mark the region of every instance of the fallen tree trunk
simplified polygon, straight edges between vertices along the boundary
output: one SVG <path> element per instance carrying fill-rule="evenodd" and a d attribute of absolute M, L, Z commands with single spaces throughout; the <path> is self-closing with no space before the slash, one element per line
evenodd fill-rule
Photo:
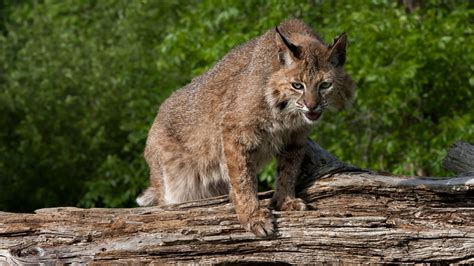
<path fill-rule="evenodd" d="M 474 263 L 474 176 L 459 177 L 443 180 L 382 175 L 362 170 L 340 161 L 312 142 L 308 142 L 307 155 L 304 163 L 303 180 L 297 189 L 299 195 L 309 204 L 310 210 L 303 212 L 275 212 L 277 235 L 269 238 L 258 238 L 242 229 L 227 196 L 168 206 L 122 209 L 100 209 L 58 208 L 41 209 L 32 214 L 0 213 L 0 260 L 13 264 L 42 263 L 102 263 L 106 262 L 141 263 L 155 262 L 166 263 L 262 263 L 377 262 L 429 262 Z M 261 204 L 269 205 L 272 192 L 260 193 Z"/>
<path fill-rule="evenodd" d="M 443 161 L 443 167 L 448 170 L 452 171 L 459 175 L 463 175 L 465 176 L 470 175 L 474 175 L 474 146 L 466 142 L 458 141 L 453 144 L 449 150 L 447 155 Z"/>

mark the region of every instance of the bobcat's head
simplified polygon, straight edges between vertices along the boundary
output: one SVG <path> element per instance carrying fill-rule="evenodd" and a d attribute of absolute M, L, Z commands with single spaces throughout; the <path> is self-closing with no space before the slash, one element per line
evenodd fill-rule
<path fill-rule="evenodd" d="M 293 119 L 304 120 L 307 124 L 311 124 L 318 120 L 326 108 L 340 109 L 349 105 L 354 93 L 354 83 L 348 74 L 342 69 L 346 59 L 346 51 L 347 35 L 343 33 L 334 39 L 333 43 L 327 47 L 309 28 L 299 21 L 288 21 L 277 27 L 274 32 L 277 53 L 273 67 L 273 73 L 268 82 L 269 86 L 266 92 L 266 100 L 276 111 Z"/>

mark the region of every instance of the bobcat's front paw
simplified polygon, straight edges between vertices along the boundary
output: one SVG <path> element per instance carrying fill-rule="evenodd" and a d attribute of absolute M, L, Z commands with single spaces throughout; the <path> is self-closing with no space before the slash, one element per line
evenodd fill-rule
<path fill-rule="evenodd" d="M 286 198 L 285 200 L 276 204 L 276 209 L 280 211 L 302 211 L 307 210 L 307 207 L 305 203 L 302 199 L 298 198 Z"/>
<path fill-rule="evenodd" d="M 274 227 L 273 222 L 274 220 L 273 215 L 269 209 L 263 208 L 259 208 L 258 210 L 251 214 L 247 221 L 244 225 L 247 230 L 252 232 L 257 236 L 262 237 L 269 236 L 274 234 Z"/>

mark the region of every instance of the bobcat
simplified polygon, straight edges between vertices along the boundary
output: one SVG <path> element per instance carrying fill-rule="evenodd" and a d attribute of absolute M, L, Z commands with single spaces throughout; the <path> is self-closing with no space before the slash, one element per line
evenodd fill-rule
<path fill-rule="evenodd" d="M 276 155 L 278 173 L 273 201 L 275 209 L 285 211 L 301 211 L 307 208 L 304 201 L 295 197 L 295 183 L 304 154 L 304 145 L 312 127 L 326 108 L 340 109 L 349 104 L 354 92 L 354 82 L 342 69 L 346 59 L 346 33 L 339 35 L 330 46 L 324 44 L 323 40 L 301 21 L 293 19 L 282 23 L 274 29 L 232 50 L 210 70 L 192 80 L 189 84 L 173 93 L 161 106 L 149 133 L 145 150 L 145 158 L 149 166 L 151 186 L 136 200 L 140 206 L 176 203 L 216 196 L 230 193 L 239 220 L 243 227 L 258 236 L 266 236 L 274 233 L 273 217 L 270 210 L 259 206 L 256 174 L 265 163 Z"/>

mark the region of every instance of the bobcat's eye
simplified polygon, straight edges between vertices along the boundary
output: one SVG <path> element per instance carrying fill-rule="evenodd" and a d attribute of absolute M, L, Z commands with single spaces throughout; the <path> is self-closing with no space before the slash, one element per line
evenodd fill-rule
<path fill-rule="evenodd" d="M 333 85 L 332 84 L 331 82 L 322 82 L 319 86 L 320 90 L 324 90 L 329 88 Z"/>
<path fill-rule="evenodd" d="M 294 82 L 296 83 L 291 83 L 292 87 L 297 90 L 301 90 L 304 89 L 304 85 L 300 83 L 298 83 Z"/>

